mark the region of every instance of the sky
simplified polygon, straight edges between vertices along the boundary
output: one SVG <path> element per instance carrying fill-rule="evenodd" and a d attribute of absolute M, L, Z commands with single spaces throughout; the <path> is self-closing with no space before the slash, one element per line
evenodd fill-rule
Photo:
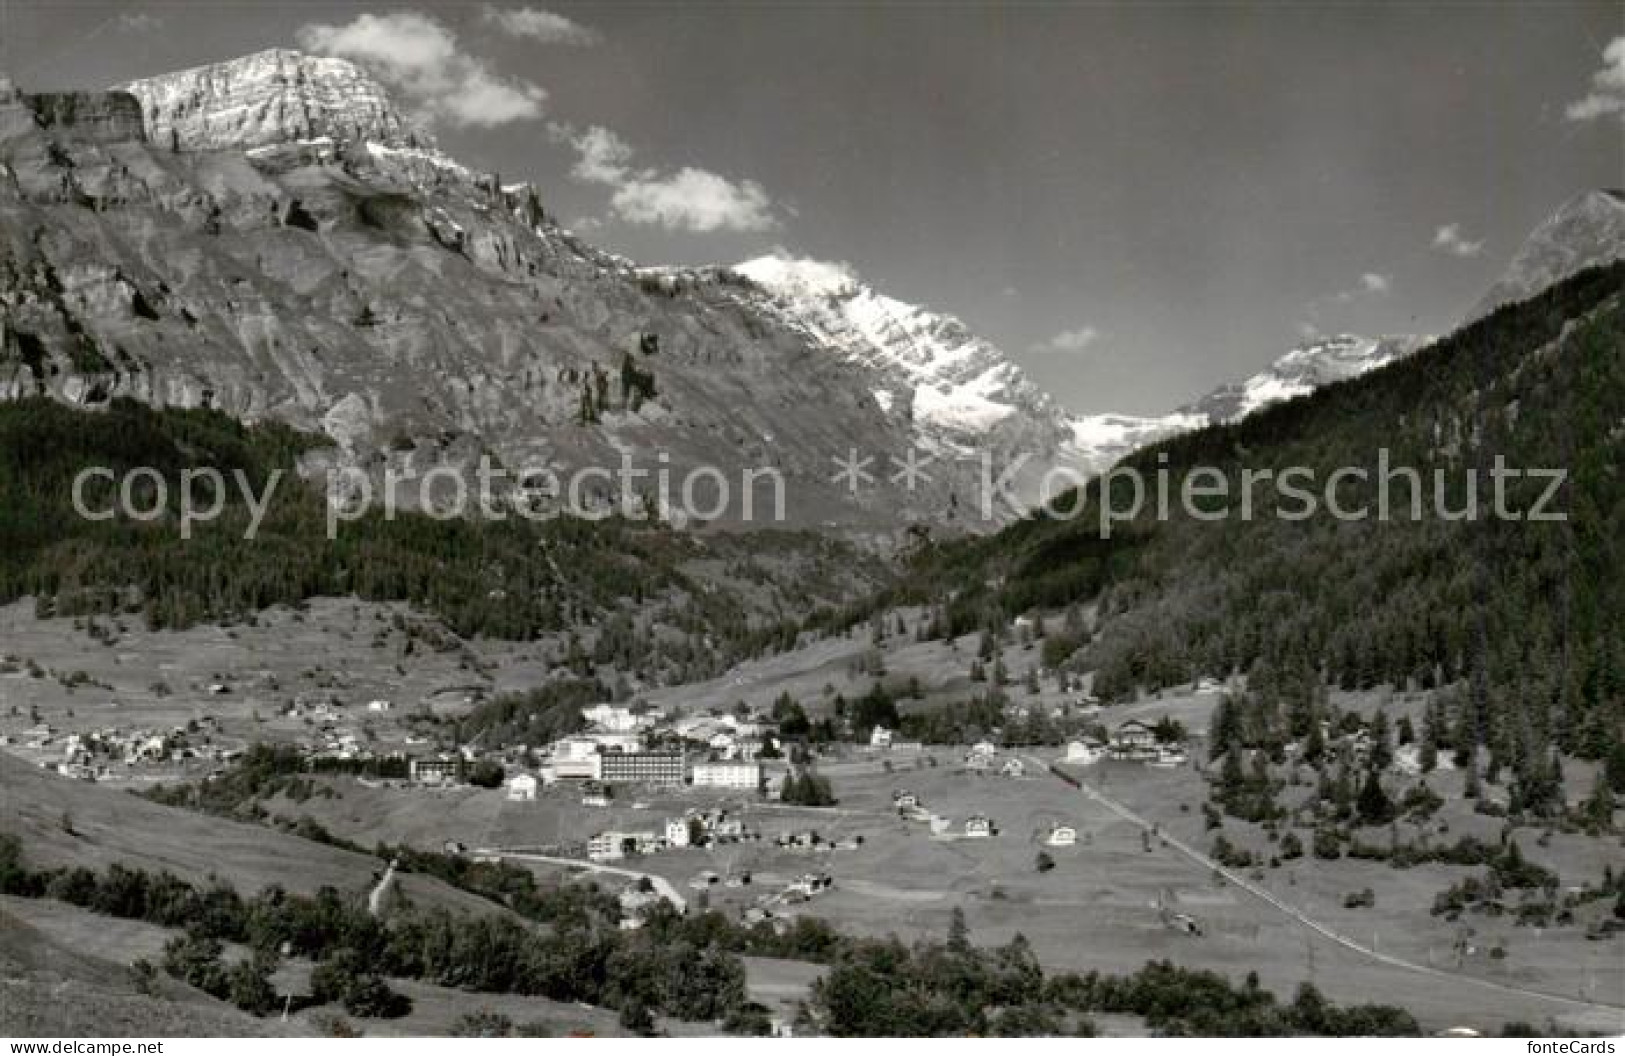
<path fill-rule="evenodd" d="M 1495 278 L 1527 232 L 1568 198 L 1590 188 L 1625 185 L 1625 6 L 1619 3 L 979 4 L 334 3 L 315 0 L 108 3 L 97 0 L 0 0 L 0 65 L 26 90 L 101 86 L 281 45 L 342 56 L 364 64 L 464 163 L 538 186 L 549 211 L 590 240 L 647 264 L 731 262 L 773 252 L 848 264 L 879 291 L 955 315 L 1003 348 L 1064 403 L 1082 412 L 1160 413 L 1260 367 L 1315 334 L 1446 333 Z"/>

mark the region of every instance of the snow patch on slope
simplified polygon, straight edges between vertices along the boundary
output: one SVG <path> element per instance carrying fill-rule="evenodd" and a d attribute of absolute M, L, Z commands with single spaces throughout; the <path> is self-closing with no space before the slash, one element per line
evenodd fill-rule
<path fill-rule="evenodd" d="M 906 404 L 888 399 L 882 406 L 889 411 L 909 414 L 926 446 L 971 446 L 986 440 L 991 432 L 1006 424 L 1043 442 L 1042 456 L 1053 455 L 1070 429 L 1066 414 L 995 346 L 973 334 L 958 319 L 897 300 L 868 287 L 849 264 L 811 260 L 778 253 L 743 262 L 731 268 L 767 293 L 780 315 L 812 336 L 819 345 L 890 376 L 900 388 L 913 392 Z"/>

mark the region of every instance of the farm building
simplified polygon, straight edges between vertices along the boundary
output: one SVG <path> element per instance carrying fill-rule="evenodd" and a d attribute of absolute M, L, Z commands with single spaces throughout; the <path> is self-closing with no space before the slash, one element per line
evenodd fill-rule
<path fill-rule="evenodd" d="M 1106 754 L 1105 746 L 1096 741 L 1086 738 L 1068 742 L 1064 762 L 1082 765 L 1091 765 L 1100 761 Z"/>
<path fill-rule="evenodd" d="M 1157 738 L 1153 729 L 1144 722 L 1137 720 L 1129 720 L 1121 725 L 1113 734 L 1108 753 L 1114 758 L 1141 761 L 1155 758 L 1157 751 Z"/>

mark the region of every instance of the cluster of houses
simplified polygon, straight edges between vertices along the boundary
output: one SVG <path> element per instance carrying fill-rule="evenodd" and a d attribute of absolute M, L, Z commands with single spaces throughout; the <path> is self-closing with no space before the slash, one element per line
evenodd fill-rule
<path fill-rule="evenodd" d="M 573 781 L 675 788 L 689 786 L 755 794 L 765 790 L 765 768 L 758 760 L 766 746 L 777 747 L 771 725 L 760 720 L 735 716 L 686 716 L 668 724 L 663 711 L 637 710 L 601 703 L 582 711 L 590 729 L 556 741 L 546 749 L 538 774 L 543 785 Z"/>
<path fill-rule="evenodd" d="M 809 872 L 796 877 L 778 891 L 758 896 L 754 903 L 744 911 L 743 920 L 748 925 L 767 923 L 782 933 L 791 921 L 776 912 L 776 908 L 804 903 L 834 887 L 834 877 L 824 872 Z"/>
<path fill-rule="evenodd" d="M 311 756 L 347 761 L 366 760 L 374 756 L 370 738 L 351 724 L 351 715 L 358 709 L 351 709 L 338 693 L 329 690 L 298 693 L 281 713 L 283 717 L 300 720 L 316 730 L 317 736 L 305 748 Z M 375 698 L 364 704 L 364 711 L 370 715 L 381 715 L 394 711 L 393 701 L 383 698 Z"/>
<path fill-rule="evenodd" d="M 1160 739 L 1154 727 L 1139 720 L 1130 720 L 1121 724 L 1105 741 L 1092 737 L 1075 738 L 1069 741 L 1062 762 L 1073 765 L 1092 765 L 1105 759 L 1139 762 L 1152 767 L 1169 768 L 1184 765 L 1188 760 L 1188 751 L 1182 742 L 1168 742 Z"/>
<path fill-rule="evenodd" d="M 760 833 L 748 828 L 740 816 L 722 809 L 700 810 L 688 810 L 679 818 L 667 819 L 659 830 L 621 831 L 605 831 L 592 836 L 587 843 L 587 856 L 594 861 L 616 860 L 634 855 L 648 855 L 672 849 L 715 845 L 760 840 Z"/>
<path fill-rule="evenodd" d="M 902 740 L 897 737 L 895 732 L 886 727 L 877 725 L 871 731 L 868 746 L 869 750 L 875 752 L 904 753 L 918 753 L 924 751 L 922 742 Z"/>
<path fill-rule="evenodd" d="M 186 726 L 176 726 L 165 732 L 144 728 L 109 727 L 87 732 L 64 732 L 47 723 L 39 723 L 16 734 L 0 735 L 0 747 L 11 748 L 36 762 L 41 767 L 67 777 L 92 782 L 110 777 L 114 768 L 175 766 L 198 762 L 226 764 L 242 755 L 242 747 L 214 741 L 219 724 L 210 716 Z"/>
<path fill-rule="evenodd" d="M 774 840 L 775 846 L 783 850 L 804 851 L 855 850 L 863 846 L 864 836 L 856 835 L 840 840 L 829 840 L 814 830 L 800 830 L 780 833 Z"/>
<path fill-rule="evenodd" d="M 984 774 L 997 773 L 1001 776 L 1020 779 L 1026 776 L 1027 768 L 1024 761 L 1013 755 L 1001 759 L 997 746 L 986 740 L 977 743 L 970 748 L 963 759 L 966 770 L 972 773 Z"/>
<path fill-rule="evenodd" d="M 893 790 L 892 800 L 894 808 L 903 819 L 926 824 L 932 836 L 945 839 L 954 837 L 952 831 L 952 820 L 927 809 L 918 795 L 906 789 Z M 967 818 L 963 825 L 962 836 L 968 839 L 986 839 L 997 835 L 998 831 L 992 820 L 984 815 L 976 814 Z"/>
<path fill-rule="evenodd" d="M 731 888 L 741 888 L 752 884 L 752 873 L 745 871 L 724 875 L 710 869 L 705 869 L 698 873 L 688 881 L 688 886 L 694 890 L 705 891 L 719 885 Z"/>
<path fill-rule="evenodd" d="M 588 729 L 556 740 L 533 756 L 526 745 L 513 746 L 507 752 L 510 765 L 525 759 L 536 763 L 506 779 L 507 798 L 515 802 L 533 801 L 545 787 L 564 784 L 579 785 L 585 805 L 608 805 L 607 786 L 632 785 L 654 788 L 706 788 L 753 795 L 771 792 L 770 772 L 759 758 L 765 746 L 777 747 L 770 724 L 733 715 L 685 717 L 669 724 L 659 710 L 636 710 L 609 704 L 599 704 L 582 710 Z M 467 745 L 457 752 L 411 759 L 409 775 L 416 784 L 438 785 L 462 781 L 478 754 Z"/>

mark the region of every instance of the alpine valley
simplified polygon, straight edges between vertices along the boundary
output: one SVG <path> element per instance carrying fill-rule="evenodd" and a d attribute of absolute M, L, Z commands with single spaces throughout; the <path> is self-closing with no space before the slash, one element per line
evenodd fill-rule
<path fill-rule="evenodd" d="M 959 318 L 873 289 L 852 265 L 776 251 L 732 264 L 640 266 L 565 229 L 546 186 L 506 181 L 450 156 L 368 70 L 342 59 L 276 49 L 95 91 L 35 93 L 0 77 L 0 1027 L 10 1037 L 428 1036 L 1073 1037 L 1619 1035 L 1625 1013 L 1625 194 L 1592 189 L 1556 207 L 1462 321 L 1438 336 L 1330 334 L 1283 352 L 1260 371 L 1154 416 L 1073 413 Z M 1111 466 L 1187 484 L 1310 477 L 1370 516 L 1228 516 L 1201 502 L 1110 519 L 1130 481 Z M 783 479 L 784 519 L 677 508 L 657 482 L 707 468 L 736 482 L 767 469 Z M 493 461 L 532 517 L 444 516 L 429 480 L 473 481 Z M 492 39 L 588 32 L 548 11 L 467 6 Z M 1478 516 L 1510 463 L 1512 508 L 1562 517 Z M 365 15 L 360 30 L 447 29 L 425 14 Z M 1483 247 L 1475 224 L 1442 228 L 1453 268 Z M 393 479 L 405 508 L 356 509 L 350 498 Z M 1582 109 L 1612 117 L 1614 79 L 1601 73 Z M 585 493 L 555 486 L 560 471 L 605 469 Z M 697 4 L 681 18 L 729 29 L 736 14 Z M 1071 519 L 1032 508 L 1059 480 Z"/>

